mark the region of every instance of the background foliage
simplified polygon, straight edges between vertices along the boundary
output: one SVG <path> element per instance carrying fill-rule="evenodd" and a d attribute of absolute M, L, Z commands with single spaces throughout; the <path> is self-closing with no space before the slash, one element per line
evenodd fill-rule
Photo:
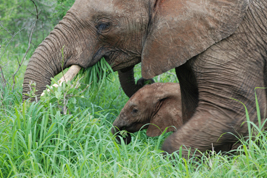
<path fill-rule="evenodd" d="M 23 77 L 28 61 L 34 50 L 65 14 L 75 0 L 0 0 L 0 139 L 0 177 L 127 177 L 267 177 L 267 145 L 266 132 L 262 132 L 260 128 L 251 124 L 256 132 L 255 141 L 243 139 L 243 144 L 236 150 L 225 155 L 218 153 L 211 152 L 198 159 L 182 159 L 176 154 L 172 157 L 163 157 L 160 148 L 163 141 L 170 133 L 166 133 L 156 138 L 148 138 L 143 130 L 132 135 L 132 143 L 128 145 L 118 145 L 110 132 L 112 123 L 128 99 L 120 87 L 117 74 L 110 71 L 103 60 L 95 68 L 91 68 L 83 73 L 72 82 L 52 90 L 37 103 L 23 102 L 21 96 Z M 155 78 L 156 82 L 178 82 L 173 70 Z M 135 70 L 137 80 L 140 76 L 140 66 L 136 66 Z M 96 83 L 95 79 L 97 75 L 102 75 L 101 80 Z M 36 6 L 38 10 L 38 20 L 36 25 L 36 10 Z M 63 112 L 65 106 L 67 111 Z M 84 80 L 79 79 L 84 76 Z"/>

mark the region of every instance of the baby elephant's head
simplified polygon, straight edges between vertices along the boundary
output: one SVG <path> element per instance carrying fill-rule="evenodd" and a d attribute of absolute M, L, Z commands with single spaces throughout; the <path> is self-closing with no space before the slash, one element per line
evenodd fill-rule
<path fill-rule="evenodd" d="M 180 88 L 179 84 L 175 83 L 155 83 L 150 85 L 147 85 L 137 91 L 129 100 L 121 111 L 119 115 L 113 124 L 112 133 L 119 137 L 120 135 L 119 131 L 125 130 L 132 133 L 147 128 L 146 134 L 151 137 L 158 136 L 167 128 L 167 132 L 176 130 L 183 125 L 181 103 Z M 126 134 L 126 135 L 123 139 L 126 144 L 130 143 L 131 139 L 130 134 Z M 119 141 L 121 139 L 116 139 Z"/>

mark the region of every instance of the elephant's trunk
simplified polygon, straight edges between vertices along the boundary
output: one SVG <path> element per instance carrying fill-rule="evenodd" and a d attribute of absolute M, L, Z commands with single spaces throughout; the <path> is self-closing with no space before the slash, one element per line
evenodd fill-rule
<path fill-rule="evenodd" d="M 134 66 L 132 66 L 118 71 L 120 83 L 122 88 L 124 92 L 129 98 L 141 88 L 145 85 L 148 84 L 154 83 L 154 80 L 152 79 L 146 79 L 140 78 L 137 82 L 137 83 L 135 82 L 134 73 Z"/>
<path fill-rule="evenodd" d="M 119 117 L 117 118 L 116 119 L 113 123 L 113 126 L 111 130 L 112 134 L 114 135 L 118 132 L 119 132 L 121 128 L 120 124 L 121 125 L 119 121 Z"/>
<path fill-rule="evenodd" d="M 134 75 L 134 66 L 127 68 L 124 70 L 120 70 L 118 71 L 119 75 L 119 79 L 121 84 L 121 86 L 126 95 L 130 98 L 134 93 L 142 87 L 143 86 L 140 86 L 136 85 Z"/>
<path fill-rule="evenodd" d="M 52 39 L 48 37 L 47 39 L 42 42 L 40 46 L 36 49 L 29 62 L 25 73 L 23 85 L 23 100 L 28 99 L 27 93 L 31 90 L 30 84 L 31 82 L 36 83 L 36 86 L 37 92 L 35 93 L 38 97 L 46 87 L 46 85 L 50 85 L 51 81 L 51 78 L 58 74 L 61 71 L 65 68 L 65 62 L 61 62 L 61 58 L 60 51 L 59 52 L 53 51 L 53 50 L 62 48 L 63 46 L 58 44 L 62 44 L 56 39 Z"/>
<path fill-rule="evenodd" d="M 122 139 L 125 144 L 129 144 L 131 141 L 131 135 L 127 132 L 125 132 L 125 135 L 121 135 L 120 131 L 121 129 L 121 120 L 120 122 L 119 118 L 118 118 L 114 121 L 113 126 L 111 130 L 112 134 L 116 137 L 117 142 L 121 144 L 121 137 Z"/>
<path fill-rule="evenodd" d="M 67 67 L 73 64 L 76 64 L 84 67 L 85 64 L 79 63 L 78 59 L 83 57 L 84 53 L 84 48 L 88 47 L 88 40 L 83 37 L 84 32 L 82 32 L 83 28 L 81 28 L 82 24 L 77 24 L 75 19 L 75 15 L 69 11 L 65 17 L 59 23 L 55 28 L 49 35 L 39 46 L 35 51 L 30 60 L 27 67 L 24 78 L 23 87 L 23 100 L 30 98 L 26 95 L 32 89 L 29 85 L 31 82 L 36 83 L 36 90 L 38 90 L 35 94 L 39 97 L 43 90 L 45 90 L 46 86 L 51 84 L 51 78 L 58 74 Z"/>

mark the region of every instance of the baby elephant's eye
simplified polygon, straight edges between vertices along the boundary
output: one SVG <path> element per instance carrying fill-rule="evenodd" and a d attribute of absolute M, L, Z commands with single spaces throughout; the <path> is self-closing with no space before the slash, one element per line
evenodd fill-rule
<path fill-rule="evenodd" d="M 110 28 L 111 24 L 110 22 L 103 22 L 99 23 L 96 27 L 99 33 L 104 32 L 102 31 L 106 31 Z"/>
<path fill-rule="evenodd" d="M 135 114 L 139 111 L 137 109 L 133 109 L 132 112 L 134 114 Z"/>

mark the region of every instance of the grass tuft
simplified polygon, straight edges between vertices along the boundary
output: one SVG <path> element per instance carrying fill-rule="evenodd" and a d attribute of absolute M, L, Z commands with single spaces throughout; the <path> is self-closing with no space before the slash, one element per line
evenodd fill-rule
<path fill-rule="evenodd" d="M 259 126 L 249 121 L 247 116 L 247 123 L 250 127 L 250 137 L 241 139 L 242 144 L 237 149 L 230 152 L 226 156 L 219 153 L 210 152 L 197 159 L 192 158 L 186 159 L 181 159 L 181 150 L 171 155 L 163 156 L 161 149 L 162 142 L 171 134 L 165 132 L 159 137 L 147 137 L 145 130 L 132 134 L 132 142 L 128 145 L 116 143 L 114 136 L 110 132 L 113 122 L 128 99 L 122 90 L 116 73 L 111 71 L 103 59 L 94 67 L 82 72 L 73 82 L 65 84 L 46 95 L 38 103 L 22 102 L 21 87 L 23 75 L 19 74 L 17 79 L 18 83 L 14 89 L 8 84 L 4 90 L 0 89 L 0 177 L 97 177 L 202 177 L 267 177 L 266 167 L 267 163 L 267 132 L 262 130 L 267 120 L 261 121 Z M 159 76 L 155 80 L 159 82 L 178 82 L 173 71 Z M 140 65 L 135 70 L 139 79 Z M 65 105 L 68 112 L 62 112 Z M 3 60 L 7 60 L 4 55 Z M 259 107 L 257 103 L 257 112 Z"/>

